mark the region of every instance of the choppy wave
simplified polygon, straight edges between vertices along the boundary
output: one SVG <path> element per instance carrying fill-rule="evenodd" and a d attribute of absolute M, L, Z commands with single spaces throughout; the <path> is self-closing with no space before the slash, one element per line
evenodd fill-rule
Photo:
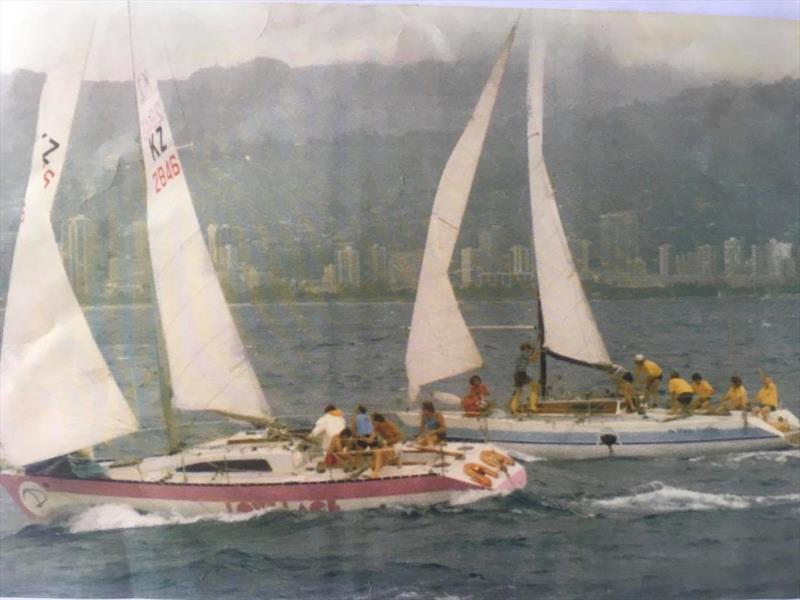
<path fill-rule="evenodd" d="M 767 451 L 745 452 L 730 455 L 726 458 L 730 462 L 737 463 L 749 460 L 759 460 L 775 462 L 780 464 L 784 464 L 791 460 L 795 460 L 800 461 L 800 449 L 793 449 L 782 451 Z"/>
<path fill-rule="evenodd" d="M 202 521 L 237 522 L 253 519 L 264 515 L 272 509 L 266 509 L 254 511 L 247 513 L 218 513 L 188 517 L 174 513 L 167 515 L 159 513 L 143 513 L 128 505 L 122 504 L 107 504 L 90 508 L 72 517 L 67 525 L 70 533 L 80 533 L 124 529 L 142 528 L 190 524 Z"/>
<path fill-rule="evenodd" d="M 724 457 L 716 456 L 700 456 L 689 459 L 690 462 L 704 462 L 711 461 L 711 464 L 722 466 L 722 465 L 737 466 L 741 463 L 751 461 L 762 461 L 783 464 L 790 462 L 800 461 L 800 449 L 792 449 L 781 451 L 753 451 L 736 453 L 730 454 Z"/>
<path fill-rule="evenodd" d="M 651 482 L 644 491 L 628 495 L 588 501 L 589 506 L 594 509 L 650 514 L 710 510 L 742 510 L 754 507 L 800 503 L 800 494 L 787 494 L 771 496 L 748 496 L 732 494 L 718 494 L 674 487 L 658 482 Z"/>

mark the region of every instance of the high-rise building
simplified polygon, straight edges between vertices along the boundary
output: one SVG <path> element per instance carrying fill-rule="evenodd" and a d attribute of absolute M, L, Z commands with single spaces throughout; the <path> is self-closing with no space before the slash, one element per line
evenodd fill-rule
<path fill-rule="evenodd" d="M 230 226 L 230 237 L 231 235 L 230 243 L 236 247 L 238 259 L 242 262 L 250 262 L 249 251 L 249 246 L 246 232 L 244 228 L 239 226 Z"/>
<path fill-rule="evenodd" d="M 144 298 L 149 272 L 146 267 L 144 260 L 127 256 L 123 258 L 117 257 L 111 257 L 108 262 L 108 275 L 105 290 L 107 295 L 113 297 L 121 295 L 134 299 Z"/>
<path fill-rule="evenodd" d="M 460 273 L 461 287 L 469 287 L 477 284 L 479 280 L 480 266 L 482 261 L 481 256 L 481 251 L 471 247 L 461 248 L 460 256 L 461 260 L 460 269 Z"/>
<path fill-rule="evenodd" d="M 750 275 L 754 277 L 757 277 L 766 275 L 767 265 L 766 254 L 763 247 L 755 244 L 751 245 L 751 255 L 748 264 Z"/>
<path fill-rule="evenodd" d="M 64 244 L 65 260 L 73 287 L 77 295 L 84 297 L 89 297 L 95 292 L 99 274 L 97 229 L 95 223 L 83 214 L 67 219 L 66 236 L 66 243 Z"/>
<path fill-rule="evenodd" d="M 321 290 L 326 293 L 335 293 L 337 290 L 336 267 L 333 263 L 324 265 L 321 284 Z"/>
<path fill-rule="evenodd" d="M 779 241 L 772 237 L 768 242 L 765 247 L 767 272 L 770 278 L 782 278 L 789 275 L 786 265 L 792 260 L 792 243 Z"/>
<path fill-rule="evenodd" d="M 392 252 L 389 257 L 389 282 L 391 289 L 398 290 L 416 289 L 418 282 L 422 260 L 423 250 L 414 250 L 412 251 L 406 251 Z"/>
<path fill-rule="evenodd" d="M 109 259 L 108 272 L 108 286 L 112 288 L 116 288 L 125 284 L 124 273 L 124 260 L 118 257 L 113 257 Z"/>
<path fill-rule="evenodd" d="M 244 287 L 248 292 L 252 292 L 260 287 L 262 283 L 261 275 L 254 266 L 247 264 L 242 270 L 242 275 Z"/>
<path fill-rule="evenodd" d="M 145 222 L 141 220 L 137 220 L 131 225 L 132 239 L 132 255 L 135 260 L 146 260 L 148 257 L 149 248 L 147 226 Z"/>
<path fill-rule="evenodd" d="M 717 271 L 716 264 L 716 254 L 709 244 L 699 246 L 696 250 L 697 256 L 697 262 L 699 270 L 699 274 L 705 276 L 711 276 L 715 275 Z"/>
<path fill-rule="evenodd" d="M 623 272 L 627 271 L 632 260 L 639 256 L 639 227 L 637 214 L 632 211 L 621 211 L 600 215 L 600 258 L 603 269 L 615 272 Z"/>
<path fill-rule="evenodd" d="M 478 234 L 478 249 L 480 252 L 480 263 L 477 267 L 479 271 L 498 271 L 502 269 L 502 258 L 499 251 L 502 246 L 503 230 L 500 226 L 492 225 L 481 230 Z"/>
<path fill-rule="evenodd" d="M 674 270 L 672 252 L 672 244 L 663 244 L 659 246 L 659 275 L 662 277 L 668 277 L 673 274 Z"/>
<path fill-rule="evenodd" d="M 219 226 L 212 223 L 207 226 L 207 238 L 209 250 L 211 257 L 212 262 L 216 267 L 218 263 L 218 258 L 217 254 L 218 244 L 217 237 Z"/>
<path fill-rule="evenodd" d="M 336 270 L 337 280 L 339 284 L 345 287 L 357 288 L 360 287 L 360 259 L 359 252 L 350 245 L 347 245 L 336 252 Z"/>
<path fill-rule="evenodd" d="M 729 277 L 741 273 L 744 265 L 744 259 L 743 246 L 741 240 L 731 237 L 723 242 L 723 260 L 724 276 Z"/>
<path fill-rule="evenodd" d="M 388 255 L 386 247 L 378 244 L 372 244 L 369 249 L 368 254 L 368 276 L 370 283 L 377 284 L 384 284 L 388 282 Z"/>
<path fill-rule="evenodd" d="M 591 241 L 584 239 L 571 239 L 569 242 L 572 252 L 575 265 L 579 273 L 590 273 L 590 253 Z"/>
<path fill-rule="evenodd" d="M 530 274 L 532 270 L 531 257 L 531 249 L 528 247 L 520 245 L 515 245 L 511 247 L 511 259 L 512 263 L 511 268 L 511 272 L 516 275 Z"/>

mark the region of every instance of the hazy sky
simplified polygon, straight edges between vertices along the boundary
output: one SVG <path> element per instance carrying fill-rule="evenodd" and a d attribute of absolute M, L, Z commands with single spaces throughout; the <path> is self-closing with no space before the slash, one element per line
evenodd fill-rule
<path fill-rule="evenodd" d="M 521 14 L 523 33 L 534 23 L 547 35 L 558 35 L 565 31 L 583 34 L 608 47 L 622 63 L 663 63 L 717 77 L 773 80 L 787 75 L 800 77 L 800 21 L 634 13 L 605 13 L 574 11 L 529 11 L 451 7 L 304 5 L 245 2 L 134 2 L 134 38 L 137 48 L 147 48 L 169 61 L 160 60 L 161 70 L 155 69 L 157 77 L 185 77 L 200 67 L 238 64 L 260 55 L 280 59 L 293 66 L 346 62 L 404 63 L 425 59 L 449 60 L 473 52 L 494 52 L 513 21 Z M 73 43 L 72 29 L 78 24 L 97 20 L 86 77 L 90 79 L 129 79 L 130 70 L 127 10 L 125 2 L 46 2 L 2 0 L 0 4 L 0 70 L 7 73 L 19 67 L 45 71 L 57 60 L 59 50 Z M 476 33 L 483 33 L 480 39 L 497 41 L 489 46 L 474 42 Z"/>

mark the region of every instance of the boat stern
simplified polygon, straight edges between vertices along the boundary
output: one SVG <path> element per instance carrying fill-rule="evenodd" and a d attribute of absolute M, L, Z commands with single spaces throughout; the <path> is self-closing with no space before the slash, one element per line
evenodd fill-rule
<path fill-rule="evenodd" d="M 451 462 L 447 469 L 448 475 L 469 485 L 470 489 L 483 490 L 492 494 L 507 494 L 519 489 L 524 488 L 527 483 L 527 475 L 524 467 L 520 462 L 515 460 L 505 452 L 492 445 L 480 443 L 472 444 L 447 445 L 464 457 Z"/>

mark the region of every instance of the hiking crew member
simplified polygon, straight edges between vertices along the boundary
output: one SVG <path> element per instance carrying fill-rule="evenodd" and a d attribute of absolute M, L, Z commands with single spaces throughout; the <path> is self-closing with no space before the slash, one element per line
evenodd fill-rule
<path fill-rule="evenodd" d="M 541 353 L 536 349 L 529 342 L 525 342 L 520 345 L 520 353 L 517 358 L 515 365 L 514 378 L 514 391 L 508 405 L 509 412 L 516 415 L 526 411 L 520 405 L 520 399 L 523 388 L 527 385 L 529 386 L 528 405 L 527 409 L 533 412 L 537 411 L 539 394 L 538 383 L 533 380 L 528 374 L 528 368 L 531 363 L 538 361 Z"/>
<path fill-rule="evenodd" d="M 481 416 L 482 412 L 488 407 L 488 400 L 489 392 L 488 387 L 484 384 L 479 376 L 473 375 L 469 380 L 470 387 L 467 395 L 463 398 L 462 403 L 463 410 L 466 416 L 476 417 Z"/>
<path fill-rule="evenodd" d="M 688 382 L 681 378 L 678 372 L 673 371 L 670 375 L 670 379 L 668 383 L 668 390 L 670 394 L 670 408 L 672 412 L 686 411 L 691 404 L 694 396 L 694 391 L 692 387 Z"/>
<path fill-rule="evenodd" d="M 389 421 L 380 413 L 375 413 L 372 417 L 372 422 L 374 427 L 374 431 L 383 442 L 385 446 L 374 450 L 372 465 L 371 477 L 377 478 L 383 465 L 395 460 L 399 461 L 401 458 L 401 452 L 404 436 L 400 429 L 393 423 Z"/>
<path fill-rule="evenodd" d="M 421 408 L 420 423 L 419 430 L 420 434 L 417 438 L 417 443 L 424 446 L 429 446 L 444 442 L 446 438 L 446 428 L 443 415 L 434 408 L 433 402 L 429 401 L 424 401 Z"/>
<path fill-rule="evenodd" d="M 658 399 L 660 383 L 662 379 L 662 369 L 654 362 L 645 358 L 641 353 L 634 356 L 634 367 L 635 379 L 639 387 L 643 389 L 646 401 L 648 406 L 655 407 Z"/>
<path fill-rule="evenodd" d="M 325 465 L 330 467 L 337 466 L 355 466 L 356 456 L 351 454 L 355 447 L 351 428 L 345 427 L 337 434 L 332 437 L 325 459 Z"/>
<path fill-rule="evenodd" d="M 622 376 L 618 383 L 618 394 L 622 396 L 625 402 L 626 408 L 626 412 L 631 413 L 636 412 L 638 408 L 634 399 L 633 380 L 634 380 L 633 375 L 629 372 L 625 372 Z"/>
<path fill-rule="evenodd" d="M 328 449 L 333 437 L 341 432 L 346 426 L 345 418 L 342 412 L 330 403 L 325 409 L 325 414 L 317 420 L 313 429 L 310 434 L 310 437 L 321 437 L 321 443 L 323 448 Z"/>
<path fill-rule="evenodd" d="M 740 377 L 736 376 L 731 376 L 731 386 L 722 398 L 720 406 L 722 408 L 730 410 L 746 410 L 748 403 L 748 399 L 747 392 L 743 385 Z"/>
<path fill-rule="evenodd" d="M 777 388 L 772 378 L 761 372 L 761 378 L 762 386 L 757 393 L 755 400 L 756 405 L 760 408 L 761 417 L 766 421 L 769 412 L 777 410 L 779 405 L 778 394 Z"/>
<path fill-rule="evenodd" d="M 400 429 L 395 424 L 388 420 L 381 413 L 374 413 L 372 418 L 374 429 L 377 434 L 387 446 L 392 446 L 403 443 L 404 435 Z"/>
<path fill-rule="evenodd" d="M 352 419 L 352 423 L 351 427 L 355 434 L 357 440 L 361 446 L 365 447 L 372 446 L 375 441 L 375 436 L 373 430 L 373 425 L 366 408 L 362 405 L 356 406 L 356 414 Z"/>
<path fill-rule="evenodd" d="M 693 406 L 694 409 L 707 410 L 711 407 L 711 398 L 715 393 L 714 389 L 699 373 L 695 373 L 691 376 L 692 382 L 692 388 L 696 397 Z"/>

